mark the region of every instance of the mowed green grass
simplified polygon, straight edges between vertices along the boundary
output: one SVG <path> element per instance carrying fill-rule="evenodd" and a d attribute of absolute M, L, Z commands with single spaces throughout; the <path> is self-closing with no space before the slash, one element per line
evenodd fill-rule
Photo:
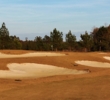
<path fill-rule="evenodd" d="M 6 71 L 6 64 L 14 62 L 15 63 L 28 63 L 26 62 L 33 63 L 39 63 L 53 65 L 60 67 L 63 67 L 72 69 L 76 69 L 80 70 L 87 69 L 91 70 L 91 73 L 82 75 L 72 75 L 54 76 L 37 79 L 23 79 L 20 81 L 16 81 L 13 79 L 0 79 L 0 100 L 110 100 L 110 68 L 105 69 L 103 68 L 96 68 L 85 66 L 80 65 L 76 66 L 73 66 L 75 60 L 88 60 L 104 62 L 110 62 L 110 61 L 103 59 L 103 56 L 110 56 L 110 53 L 104 54 L 103 55 L 96 52 L 90 53 L 88 53 L 66 52 L 66 56 L 62 57 L 42 57 L 26 58 L 4 59 L 0 59 L 0 61 L 2 65 L 1 69 L 5 69 Z M 16 51 L 17 53 L 21 51 Z"/>

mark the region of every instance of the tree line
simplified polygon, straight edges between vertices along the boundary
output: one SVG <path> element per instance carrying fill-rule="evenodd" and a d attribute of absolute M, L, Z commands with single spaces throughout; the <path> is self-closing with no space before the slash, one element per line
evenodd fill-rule
<path fill-rule="evenodd" d="M 77 41 L 76 38 L 76 37 L 70 30 L 65 36 L 65 42 L 63 39 L 63 32 L 60 31 L 55 28 L 51 31 L 49 35 L 45 35 L 44 37 L 38 36 L 36 36 L 34 40 L 28 40 L 28 38 L 27 37 L 24 41 L 19 39 L 19 37 L 14 36 L 10 36 L 9 33 L 8 29 L 6 28 L 5 23 L 3 23 L 1 28 L 0 29 L 0 49 L 17 49 L 28 50 L 45 51 L 110 51 L 110 25 L 108 26 L 102 26 L 98 28 L 94 28 L 92 32 L 90 33 L 86 32 L 80 35 L 81 40 Z"/>

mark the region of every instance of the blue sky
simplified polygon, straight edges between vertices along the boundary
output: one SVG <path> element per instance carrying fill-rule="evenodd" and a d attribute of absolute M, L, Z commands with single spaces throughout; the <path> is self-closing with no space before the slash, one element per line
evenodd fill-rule
<path fill-rule="evenodd" d="M 94 27 L 99 27 L 105 25 L 109 25 L 110 23 L 110 0 L 0 0 L 0 25 L 1 23 L 1 26 L 4 21 L 10 33 L 10 35 L 15 35 L 20 37 L 20 39 L 25 39 L 25 37 L 28 37 L 28 39 L 33 39 L 36 37 L 34 36 L 39 36 L 50 35 L 50 32 L 55 28 L 59 29 L 58 30 L 63 32 L 64 38 L 66 33 L 67 34 L 70 29 L 75 36 L 76 34 L 77 39 L 79 39 L 80 35 L 81 34 L 85 33 L 85 31 L 91 32 L 92 31 Z"/>

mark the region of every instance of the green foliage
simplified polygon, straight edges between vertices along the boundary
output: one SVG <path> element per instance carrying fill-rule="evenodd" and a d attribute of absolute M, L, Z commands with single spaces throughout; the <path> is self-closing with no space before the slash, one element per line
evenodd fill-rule
<path fill-rule="evenodd" d="M 57 51 L 60 47 L 63 41 L 63 37 L 62 39 L 63 33 L 59 31 L 55 28 L 53 31 L 54 32 L 50 32 L 51 44 L 52 42 L 53 49 Z"/>
<path fill-rule="evenodd" d="M 71 52 L 71 49 L 72 51 L 75 46 L 76 40 L 76 36 L 71 33 L 71 31 L 69 31 L 66 35 L 66 42 Z"/>
<path fill-rule="evenodd" d="M 95 45 L 96 50 L 102 51 L 106 51 L 110 50 L 110 27 L 105 27 L 103 26 L 99 28 L 95 33 L 93 32 L 92 32 L 94 43 L 94 47 Z"/>
<path fill-rule="evenodd" d="M 9 32 L 5 25 L 4 21 L 3 23 L 2 26 L 0 29 L 0 36 L 9 36 Z"/>
<path fill-rule="evenodd" d="M 38 36 L 34 38 L 36 39 L 34 40 L 36 43 L 36 50 L 44 51 L 43 50 L 43 41 L 42 37 Z"/>
<path fill-rule="evenodd" d="M 51 38 L 49 36 L 45 35 L 43 39 L 43 48 L 45 51 L 49 51 L 52 50 L 51 45 Z"/>
<path fill-rule="evenodd" d="M 90 51 L 93 45 L 93 40 L 91 36 L 91 35 L 88 34 L 86 30 L 85 34 L 81 34 L 80 38 L 81 36 L 81 41 L 80 41 L 82 45 L 85 49 L 85 51 Z"/>
<path fill-rule="evenodd" d="M 13 36 L 1 36 L 0 39 L 0 49 L 21 49 L 22 47 L 22 46 L 19 40 L 17 40 L 14 38 L 11 37 Z"/>
<path fill-rule="evenodd" d="M 103 27 L 98 28 L 94 28 L 93 33 L 92 31 L 89 35 L 88 32 L 84 32 L 86 33 L 80 35 L 81 39 L 80 41 L 76 41 L 76 36 L 70 31 L 66 34 L 65 39 L 67 41 L 63 41 L 63 33 L 59 31 L 55 28 L 51 33 L 50 31 L 50 36 L 46 35 L 44 37 L 36 36 L 34 40 L 29 41 L 27 37 L 25 41 L 20 40 L 19 37 L 13 36 L 9 36 L 9 32 L 5 25 L 5 23 L 3 23 L 1 28 L 0 29 L 0 49 L 19 49 L 30 50 L 47 51 L 60 50 L 64 50 L 69 51 L 67 50 L 81 51 L 85 50 L 86 51 L 99 51 L 97 50 L 104 51 L 110 51 L 110 25 L 107 27 L 101 26 Z"/>

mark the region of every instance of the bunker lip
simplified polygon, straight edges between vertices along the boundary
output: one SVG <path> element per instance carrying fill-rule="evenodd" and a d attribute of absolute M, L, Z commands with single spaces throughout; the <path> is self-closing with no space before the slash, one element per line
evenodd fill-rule
<path fill-rule="evenodd" d="M 84 60 L 80 60 L 82 61 L 75 61 L 75 63 L 82 65 L 91 67 L 104 68 L 110 68 L 110 63 L 104 62 L 92 61 Z"/>
<path fill-rule="evenodd" d="M 85 74 L 89 72 L 85 71 L 69 69 L 60 67 L 53 66 L 51 65 L 47 65 L 32 63 L 24 63 L 20 64 L 16 63 L 10 63 L 12 64 L 8 64 L 7 67 L 10 69 L 6 71 L 2 70 L 0 70 L 0 78 L 6 78 L 10 79 L 11 78 L 15 79 L 28 78 L 36 78 L 45 77 L 59 75 L 72 75 Z"/>
<path fill-rule="evenodd" d="M 27 57 L 35 57 L 48 56 L 64 56 L 67 55 L 63 53 L 59 53 L 49 52 L 41 52 L 29 53 L 17 55 L 13 54 L 15 55 L 9 54 L 5 54 L 0 52 L 0 58 L 14 58 Z"/>

